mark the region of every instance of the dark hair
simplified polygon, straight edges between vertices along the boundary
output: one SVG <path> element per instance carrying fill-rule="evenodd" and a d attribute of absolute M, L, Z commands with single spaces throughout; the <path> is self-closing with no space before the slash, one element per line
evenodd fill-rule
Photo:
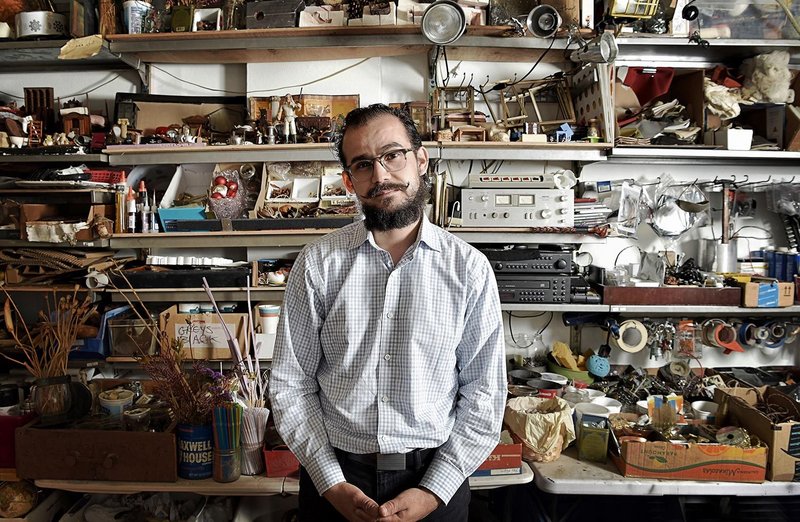
<path fill-rule="evenodd" d="M 405 128 L 412 147 L 416 152 L 422 145 L 422 140 L 414 122 L 406 111 L 390 107 L 384 104 L 373 104 L 366 107 L 356 108 L 349 112 L 345 118 L 344 123 L 336 137 L 335 142 L 337 157 L 344 168 L 346 165 L 343 150 L 343 143 L 344 137 L 348 129 L 362 126 L 374 119 L 382 115 L 388 115 L 393 116 L 399 119 Z"/>

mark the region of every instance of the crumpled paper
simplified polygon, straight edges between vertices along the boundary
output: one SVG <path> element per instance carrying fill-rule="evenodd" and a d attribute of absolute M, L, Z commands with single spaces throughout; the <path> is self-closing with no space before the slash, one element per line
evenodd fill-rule
<path fill-rule="evenodd" d="M 555 397 L 546 399 L 534 397 L 519 397 L 508 400 L 504 416 L 504 422 L 511 431 L 514 438 L 523 443 L 523 457 L 526 461 L 547 462 L 557 459 L 561 453 L 576 437 L 569 404 L 565 400 Z"/>

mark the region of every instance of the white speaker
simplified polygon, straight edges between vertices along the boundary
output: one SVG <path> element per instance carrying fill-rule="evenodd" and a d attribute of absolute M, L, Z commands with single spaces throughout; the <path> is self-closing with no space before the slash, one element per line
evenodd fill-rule
<path fill-rule="evenodd" d="M 561 18 L 558 12 L 554 7 L 547 5 L 539 5 L 530 11 L 526 21 L 526 25 L 529 32 L 534 36 L 541 38 L 548 38 L 554 36 L 558 30 L 562 22 Z"/>

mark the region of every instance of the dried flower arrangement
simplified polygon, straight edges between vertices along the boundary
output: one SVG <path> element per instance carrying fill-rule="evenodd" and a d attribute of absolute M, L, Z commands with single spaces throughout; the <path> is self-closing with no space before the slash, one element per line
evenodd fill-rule
<path fill-rule="evenodd" d="M 15 323 L 14 316 L 21 319 L 22 314 L 8 291 L 2 286 L 6 299 L 4 306 L 4 315 L 5 325 L 21 353 L 19 358 L 5 353 L 1 354 L 11 361 L 25 368 L 34 378 L 39 379 L 66 375 L 69 354 L 79 337 L 87 330 L 89 321 L 97 314 L 96 309 L 88 295 L 83 299 L 78 298 L 79 288 L 76 284 L 71 295 L 58 297 L 57 292 L 53 290 L 53 300 L 55 307 L 51 306 L 50 296 L 45 297 L 45 309 L 39 311 L 38 316 L 39 321 L 33 330 L 29 329 L 23 320 L 18 321 L 21 326 L 22 333 Z"/>
<path fill-rule="evenodd" d="M 154 390 L 159 397 L 168 403 L 178 423 L 197 425 L 210 424 L 214 408 L 223 404 L 232 402 L 235 390 L 235 382 L 233 378 L 210 368 L 202 361 L 194 361 L 189 372 L 185 370 L 182 344 L 175 340 L 166 340 L 160 331 L 153 332 L 160 337 L 159 342 L 160 349 L 158 355 L 146 355 L 140 358 L 140 363 L 154 383 Z"/>

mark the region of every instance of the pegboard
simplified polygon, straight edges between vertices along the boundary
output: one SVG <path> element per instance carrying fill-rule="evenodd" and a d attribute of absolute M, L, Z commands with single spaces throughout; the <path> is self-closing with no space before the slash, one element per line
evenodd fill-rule
<path fill-rule="evenodd" d="M 571 90 L 577 123 L 581 125 L 586 125 L 590 119 L 596 119 L 598 123 L 598 129 L 605 142 L 613 142 L 614 138 L 618 133 L 616 127 L 616 120 L 613 110 L 614 88 L 614 68 L 606 64 L 592 64 L 586 66 L 574 75 Z"/>

